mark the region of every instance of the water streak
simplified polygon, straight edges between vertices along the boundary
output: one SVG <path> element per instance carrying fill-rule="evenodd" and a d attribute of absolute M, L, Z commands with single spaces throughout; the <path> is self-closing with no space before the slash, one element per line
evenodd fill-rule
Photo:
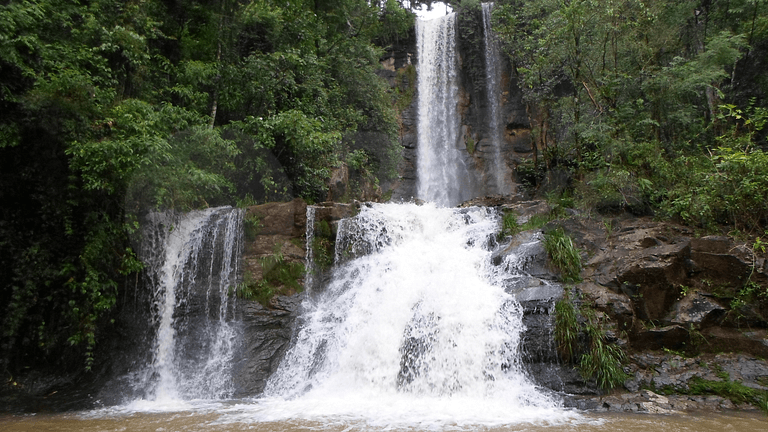
<path fill-rule="evenodd" d="M 165 212 L 154 212 L 149 214 L 142 257 L 147 265 L 148 282 L 153 289 L 153 326 L 156 330 L 152 352 L 152 360 L 145 374 L 133 383 L 134 387 L 144 388 L 146 400 L 164 402 L 203 398 L 214 399 L 225 397 L 232 393 L 231 363 L 237 340 L 237 329 L 232 320 L 234 312 L 233 290 L 237 282 L 238 264 L 242 249 L 242 211 L 226 207 L 195 211 L 181 215 Z"/>
<path fill-rule="evenodd" d="M 507 171 L 505 167 L 503 155 L 501 150 L 502 144 L 500 124 L 501 124 L 500 111 L 500 100 L 502 93 L 500 83 L 501 79 L 500 75 L 501 71 L 497 41 L 492 29 L 492 14 L 493 2 L 481 3 L 484 31 L 486 88 L 488 128 L 494 159 L 489 171 L 491 175 L 489 189 L 498 194 L 507 194 L 511 192 L 507 177 Z"/>
<path fill-rule="evenodd" d="M 476 196 L 471 176 L 463 159 L 466 150 L 461 147 L 459 132 L 461 125 L 458 109 L 459 91 L 457 72 L 458 62 L 456 50 L 456 14 L 452 13 L 443 17 L 431 20 L 417 20 L 418 67 L 417 72 L 418 80 L 418 146 L 417 171 L 418 177 L 417 194 L 419 198 L 436 203 L 442 206 L 452 206 Z"/>

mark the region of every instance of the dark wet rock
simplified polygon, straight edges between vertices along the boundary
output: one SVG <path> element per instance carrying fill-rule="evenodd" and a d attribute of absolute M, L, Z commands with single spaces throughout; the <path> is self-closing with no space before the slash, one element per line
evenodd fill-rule
<path fill-rule="evenodd" d="M 272 308 L 266 308 L 257 302 L 245 302 L 241 305 L 242 327 L 243 331 L 242 350 L 236 361 L 234 370 L 236 390 L 234 397 L 252 396 L 262 392 L 270 375 L 275 372 L 290 344 L 295 322 L 299 315 L 300 305 L 303 299 L 303 294 L 293 296 L 277 296 L 271 304 Z"/>
<path fill-rule="evenodd" d="M 579 373 L 572 365 L 564 364 L 557 362 L 542 362 L 538 363 L 526 363 L 526 370 L 538 385 L 545 388 L 570 395 L 594 395 L 599 394 L 599 390 L 595 386 L 590 383 L 585 382 Z"/>
<path fill-rule="evenodd" d="M 639 332 L 632 340 L 633 347 L 637 349 L 658 350 L 665 348 L 674 350 L 678 350 L 684 347 L 689 335 L 687 329 L 679 325 L 668 326 L 648 329 Z"/>
<path fill-rule="evenodd" d="M 755 329 L 755 331 L 742 331 L 738 329 L 725 327 L 711 327 L 700 331 L 705 341 L 700 347 L 708 352 L 736 352 L 749 353 L 764 358 L 768 358 L 768 336 L 765 329 Z"/>
<path fill-rule="evenodd" d="M 531 230 L 522 232 L 501 241 L 499 248 L 492 254 L 492 263 L 503 268 L 503 270 L 511 275 L 518 276 L 531 276 L 551 280 L 558 278 L 548 265 L 548 261 L 547 254 L 543 246 L 541 232 L 537 230 Z"/>
<path fill-rule="evenodd" d="M 717 324 L 726 312 L 726 308 L 709 298 L 699 293 L 686 296 L 676 303 L 669 316 L 668 322 L 674 324 L 679 324 L 685 326 L 694 325 L 698 327 L 706 323 Z"/>

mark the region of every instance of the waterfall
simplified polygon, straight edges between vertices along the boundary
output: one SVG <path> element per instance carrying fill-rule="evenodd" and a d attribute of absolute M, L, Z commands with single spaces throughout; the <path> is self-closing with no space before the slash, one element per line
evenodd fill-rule
<path fill-rule="evenodd" d="M 466 150 L 461 147 L 459 132 L 460 128 L 460 119 L 458 111 L 459 91 L 457 74 L 456 37 L 456 14 L 452 13 L 443 17 L 430 20 L 417 20 L 417 40 L 418 50 L 417 87 L 418 94 L 417 149 L 417 194 L 419 198 L 445 206 L 452 206 L 475 196 L 470 174 L 463 159 L 463 154 Z"/>
<path fill-rule="evenodd" d="M 156 402 L 195 399 L 216 399 L 226 397 L 232 393 L 231 362 L 237 341 L 237 327 L 233 324 L 234 306 L 233 290 L 237 283 L 238 261 L 242 251 L 242 210 L 222 207 L 190 212 L 182 215 L 166 212 L 153 212 L 148 215 L 143 234 L 142 258 L 146 265 L 148 283 L 152 290 L 152 327 L 155 331 L 151 362 L 143 373 L 134 381 L 133 387 L 144 389 L 145 399 Z"/>
<path fill-rule="evenodd" d="M 493 6 L 493 2 L 481 3 L 484 32 L 486 88 L 488 126 L 494 158 L 492 165 L 488 167 L 491 175 L 489 189 L 503 195 L 511 192 L 507 179 L 503 156 L 501 150 L 502 144 L 500 122 L 500 98 L 502 93 L 500 83 L 500 69 L 498 48 L 491 24 L 491 13 Z"/>
<path fill-rule="evenodd" d="M 504 275 L 491 261 L 500 219 L 495 210 L 486 208 L 450 209 L 431 203 L 420 206 L 413 204 L 366 204 L 357 215 L 340 223 L 336 243 L 344 259 L 336 265 L 329 283 L 305 301 L 302 320 L 292 345 L 275 374 L 270 378 L 263 397 L 247 417 L 256 421 L 329 418 L 362 419 L 369 425 L 409 425 L 417 428 L 471 423 L 489 425 L 549 419 L 562 415 L 551 397 L 543 393 L 526 377 L 519 356 L 522 327 L 522 308 L 504 288 Z"/>

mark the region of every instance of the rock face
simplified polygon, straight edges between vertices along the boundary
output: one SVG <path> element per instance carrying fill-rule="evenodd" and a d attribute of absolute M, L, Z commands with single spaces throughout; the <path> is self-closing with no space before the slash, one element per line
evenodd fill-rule
<path fill-rule="evenodd" d="M 238 300 L 238 312 L 242 325 L 242 344 L 235 363 L 235 397 L 253 396 L 262 392 L 270 375 L 275 372 L 290 343 L 305 294 L 290 291 L 285 295 L 277 295 L 265 306 L 255 301 Z M 354 215 L 357 210 L 356 204 L 322 203 L 314 206 L 314 221 L 307 221 L 307 205 L 301 198 L 285 203 L 269 203 L 248 208 L 246 215 L 256 226 L 255 234 L 247 239 L 243 257 L 245 277 L 257 281 L 263 276 L 259 259 L 280 252 L 288 262 L 304 262 L 306 255 L 306 227 L 308 222 L 319 224 L 325 222 L 331 227 L 330 235 L 334 235 L 339 220 Z"/>
<path fill-rule="evenodd" d="M 243 339 L 242 346 L 242 351 L 235 366 L 235 377 L 236 389 L 234 397 L 243 397 L 256 395 L 262 392 L 270 375 L 275 372 L 283 356 L 289 347 L 295 322 L 300 313 L 300 306 L 304 296 L 300 295 L 292 296 L 277 296 L 268 309 L 257 302 L 248 302 L 241 305 Z"/>
<path fill-rule="evenodd" d="M 260 258 L 280 252 L 288 262 L 303 262 L 306 254 L 304 237 L 306 228 L 307 204 L 301 199 L 297 198 L 289 202 L 277 202 L 254 206 L 248 208 L 246 214 L 246 242 L 243 256 L 244 272 L 255 280 L 262 279 L 262 270 L 259 262 Z"/>
<path fill-rule="evenodd" d="M 416 97 L 416 76 L 417 50 L 415 28 L 406 39 L 400 40 L 393 44 L 382 59 L 383 68 L 379 71 L 379 75 L 385 78 L 393 92 L 398 95 L 398 101 L 402 106 L 398 116 L 399 134 L 399 140 L 402 158 L 397 168 L 399 177 L 395 181 L 382 183 L 382 190 L 392 190 L 391 200 L 396 202 L 409 200 L 415 197 L 417 189 L 416 163 L 417 125 L 417 117 L 418 105 Z"/>
<path fill-rule="evenodd" d="M 498 103 L 499 152 L 495 151 L 493 132 L 489 129 L 490 107 L 486 81 L 486 54 L 482 13 L 481 8 L 468 8 L 460 11 L 457 18 L 458 34 L 457 47 L 460 102 L 458 109 L 461 118 L 458 147 L 466 150 L 463 154 L 464 162 L 477 182 L 485 187 L 480 193 L 501 193 L 505 195 L 514 193 L 516 177 L 515 169 L 522 162 L 535 157 L 531 123 L 529 119 L 529 113 L 511 65 L 504 55 L 497 59 L 499 88 Z M 417 195 L 417 104 L 415 66 L 418 61 L 415 32 L 408 39 L 397 41 L 382 59 L 383 69 L 378 73 L 387 79 L 394 93 L 411 95 L 413 99 L 402 107 L 399 116 L 399 140 L 402 147 L 402 161 L 398 167 L 399 179 L 382 184 L 382 190 L 392 190 L 391 200 L 396 201 L 409 200 Z M 500 166 L 508 187 L 502 191 L 496 190 L 493 171 Z M 498 156 L 503 160 L 497 165 Z"/>
<path fill-rule="evenodd" d="M 492 173 L 496 166 L 497 153 L 493 147 L 493 133 L 499 133 L 500 155 L 503 161 L 503 176 L 507 179 L 510 190 L 499 191 L 505 195 L 513 192 L 515 177 L 514 170 L 520 162 L 533 157 L 533 142 L 531 134 L 532 130 L 526 106 L 522 99 L 523 94 L 516 79 L 513 69 L 506 56 L 501 55 L 491 62 L 496 63 L 500 95 L 489 95 L 487 82 L 488 78 L 486 68 L 489 60 L 485 58 L 493 50 L 486 50 L 482 10 L 478 8 L 465 8 L 460 10 L 457 18 L 458 34 L 457 48 L 459 52 L 461 68 L 459 72 L 461 101 L 460 106 L 462 130 L 460 147 L 468 148 L 465 163 L 472 169 L 485 185 L 494 184 Z M 491 106 L 491 97 L 498 98 L 498 127 L 500 131 L 490 130 Z M 490 189 L 484 193 L 491 193 L 497 191 Z"/>
<path fill-rule="evenodd" d="M 640 350 L 667 348 L 691 353 L 739 350 L 763 357 L 768 355 L 768 342 L 763 331 L 743 332 L 733 331 L 743 325 L 765 329 L 768 306 L 757 293 L 746 293 L 745 288 L 768 285 L 764 258 L 757 257 L 746 244 L 721 236 L 695 237 L 686 228 L 639 218 L 606 222 L 601 229 L 595 222 L 573 218 L 562 224 L 591 256 L 585 262 L 584 278 L 586 282 L 578 287 L 596 299 L 606 296 L 620 296 L 625 304 L 631 305 L 632 313 L 626 310 L 617 311 L 615 306 L 600 308 L 617 322 L 619 330 L 627 333 L 633 349 Z"/>

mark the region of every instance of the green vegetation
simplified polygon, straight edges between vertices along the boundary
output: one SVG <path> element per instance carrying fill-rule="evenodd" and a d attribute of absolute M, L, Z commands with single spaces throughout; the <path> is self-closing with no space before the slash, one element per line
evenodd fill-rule
<path fill-rule="evenodd" d="M 475 142 L 472 136 L 468 135 L 465 140 L 466 144 L 466 149 L 469 154 L 472 155 L 474 154 L 476 148 L 475 146 Z"/>
<path fill-rule="evenodd" d="M 768 300 L 768 288 L 761 285 L 754 280 L 755 272 L 759 256 L 764 256 L 766 251 L 766 243 L 763 242 L 760 237 L 756 237 L 751 247 L 752 263 L 751 270 L 742 287 L 735 294 L 732 298 L 730 304 L 730 309 L 729 313 L 734 313 L 737 319 L 742 317 L 742 308 L 750 304 L 754 304 L 759 302 Z"/>
<path fill-rule="evenodd" d="M 396 95 L 396 108 L 399 112 L 410 106 L 416 94 L 417 83 L 416 68 L 413 64 L 408 64 L 405 68 L 401 69 L 396 72 L 396 78 L 398 85 L 395 89 Z"/>
<path fill-rule="evenodd" d="M 313 238 L 311 247 L 312 247 L 314 263 L 317 265 L 318 270 L 325 271 L 331 268 L 334 262 L 335 248 L 335 237 L 330 226 L 326 220 L 322 220 L 315 224 L 314 238 Z"/>
<path fill-rule="evenodd" d="M 280 245 L 278 245 L 274 254 L 260 258 L 259 262 L 262 270 L 262 279 L 257 281 L 253 280 L 251 274 L 246 272 L 245 280 L 238 286 L 237 293 L 238 297 L 245 299 L 257 301 L 266 307 L 269 307 L 270 301 L 275 295 L 283 295 L 292 292 L 299 292 L 303 289 L 300 281 L 304 276 L 305 272 L 305 268 L 303 264 L 299 262 L 290 262 L 286 260 L 281 252 L 279 252 Z"/>
<path fill-rule="evenodd" d="M 582 308 L 582 314 L 586 319 L 585 332 L 589 341 L 587 352 L 581 358 L 579 362 L 579 369 L 582 376 L 586 379 L 594 379 L 599 387 L 605 389 L 612 388 L 622 385 L 628 377 L 621 364 L 627 359 L 625 353 L 618 345 L 608 342 L 602 320 L 590 308 Z"/>
<path fill-rule="evenodd" d="M 555 303 L 555 339 L 558 350 L 565 361 L 574 361 L 577 350 L 578 335 L 580 328 L 578 321 L 578 315 L 571 296 L 571 292 L 570 288 L 565 288 L 563 297 Z"/>
<path fill-rule="evenodd" d="M 530 216 L 528 220 L 520 226 L 517 222 L 517 215 L 513 212 L 505 212 L 502 217 L 502 228 L 497 237 L 501 239 L 507 236 L 511 236 L 524 231 L 542 228 L 546 223 L 550 221 L 550 216 L 543 214 L 537 214 Z"/>
<path fill-rule="evenodd" d="M 261 220 L 257 214 L 247 214 L 243 222 L 244 228 L 244 232 L 246 240 L 251 241 L 255 240 L 261 228 Z"/>
<path fill-rule="evenodd" d="M 544 246 L 552 264 L 561 274 L 561 277 L 564 282 L 577 282 L 581 281 L 580 274 L 582 266 L 580 252 L 573 243 L 572 239 L 564 231 L 561 227 L 555 229 L 545 233 Z"/>
<path fill-rule="evenodd" d="M 583 208 L 606 213 L 625 211 L 674 219 L 710 231 L 722 223 L 738 230 L 761 234 L 768 217 L 768 170 L 766 121 L 768 117 L 768 78 L 758 60 L 768 55 L 768 9 L 762 0 L 673 1 L 669 0 L 638 1 L 552 0 L 504 0 L 495 2 L 494 27 L 515 68 L 532 120 L 534 142 L 538 148 L 531 161 L 518 165 L 518 178 L 531 189 L 540 184 L 549 169 L 568 174 L 568 186 Z"/>
<path fill-rule="evenodd" d="M 558 350 L 565 361 L 576 363 L 580 373 L 585 380 L 594 380 L 601 389 L 609 389 L 622 385 L 628 378 L 621 364 L 626 360 L 626 356 L 622 348 L 615 344 L 608 342 L 603 319 L 590 307 L 584 304 L 578 311 L 575 307 L 570 288 L 566 288 L 563 297 L 555 304 L 555 340 L 557 344 Z M 580 334 L 584 335 L 586 343 L 583 347 L 579 345 Z M 583 319 L 581 325 L 579 318 Z"/>
<path fill-rule="evenodd" d="M 352 173 L 371 183 L 393 177 L 399 158 L 395 96 L 377 73 L 384 48 L 411 34 L 415 16 L 395 0 L 290 1 L 256 0 L 251 2 L 182 0 L 177 2 L 150 0 L 72 2 L 68 0 L 17 1 L 0 3 L 0 189 L 3 201 L 0 213 L 0 368 L 13 375 L 24 368 L 49 367 L 60 371 L 92 366 L 95 344 L 109 330 L 128 280 L 134 281 L 142 265 L 129 245 L 139 215 L 152 208 L 182 210 L 234 203 L 250 204 L 299 196 L 311 202 L 326 198 L 329 172 L 343 162 L 355 165 Z M 409 89 L 416 83 L 412 67 L 405 72 Z M 245 222 L 252 235 L 254 221 Z"/>
<path fill-rule="evenodd" d="M 747 403 L 755 405 L 768 414 L 768 392 L 754 389 L 746 386 L 737 381 L 731 381 L 730 377 L 725 371 L 717 374 L 723 381 L 713 381 L 701 379 L 700 377 L 694 377 L 688 382 L 689 389 L 688 393 L 694 395 L 717 395 L 728 399 L 737 404 L 742 404 Z"/>

